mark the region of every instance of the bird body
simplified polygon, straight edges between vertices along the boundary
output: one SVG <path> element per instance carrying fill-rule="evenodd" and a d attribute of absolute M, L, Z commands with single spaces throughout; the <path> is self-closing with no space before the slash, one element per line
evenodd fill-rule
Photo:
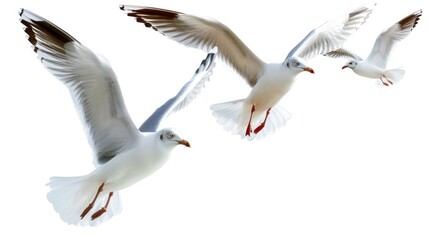
<path fill-rule="evenodd" d="M 264 65 L 264 70 L 262 75 L 258 81 L 255 85 L 251 90 L 245 101 L 247 103 L 255 106 L 257 112 L 259 108 L 265 110 L 277 104 L 285 95 L 291 88 L 294 82 L 295 78 L 301 71 L 288 71 L 284 65 L 276 63 L 272 63 Z"/>
<path fill-rule="evenodd" d="M 392 69 L 385 69 L 371 63 L 365 60 L 363 60 L 358 62 L 355 67 L 350 67 L 355 73 L 363 77 L 375 79 L 380 79 L 382 84 L 388 86 L 394 83 L 396 83 L 403 79 L 405 72 L 401 67 Z"/>
<path fill-rule="evenodd" d="M 153 173 L 163 166 L 167 161 L 175 144 L 160 144 L 160 139 L 161 133 L 146 133 L 140 136 L 133 147 L 120 153 L 106 163 L 97 167 L 94 171 L 89 174 L 91 180 L 95 180 L 101 183 L 105 183 L 104 190 L 108 192 L 111 191 L 118 191 L 130 186 Z M 146 149 L 152 149 L 149 151 Z"/>
<path fill-rule="evenodd" d="M 269 123 L 265 130 L 268 133 L 285 124 L 287 120 L 291 117 L 288 112 L 277 107 L 277 104 L 291 88 L 296 76 L 300 71 L 288 71 L 284 65 L 275 63 L 265 64 L 263 73 L 259 80 L 251 90 L 247 97 L 241 100 L 237 100 L 224 103 L 214 104 L 211 107 L 213 114 L 224 127 L 225 130 L 241 135 L 245 132 L 249 122 L 249 118 L 253 106 L 254 108 L 252 119 L 249 125 L 256 126 L 262 122 L 263 122 L 267 109 L 272 109 L 270 115 L 268 122 Z M 252 137 L 258 137 L 263 135 L 252 135 Z M 223 123 L 229 121 L 229 123 Z M 233 106 L 238 104 L 238 106 Z"/>
<path fill-rule="evenodd" d="M 353 68 L 352 69 L 355 73 L 361 76 L 369 78 L 379 78 L 383 76 L 386 70 L 382 68 L 367 62 L 368 61 L 362 61 Z"/>
<path fill-rule="evenodd" d="M 81 225 L 96 225 L 115 215 L 119 214 L 121 210 L 121 206 L 118 191 L 119 191 L 132 185 L 155 172 L 165 164 L 169 158 L 171 151 L 175 145 L 171 144 L 166 145 L 159 144 L 161 133 L 147 133 L 138 138 L 135 144 L 129 150 L 125 150 L 104 164 L 100 165 L 88 174 L 80 177 L 52 177 L 48 185 L 52 188 L 47 196 L 48 200 L 53 204 L 55 210 L 59 213 L 62 220 L 70 224 Z M 102 208 L 102 205 L 108 201 L 109 195 L 106 193 L 115 192 L 110 200 L 110 204 L 105 213 L 98 218 L 91 220 L 79 216 L 85 209 L 94 197 L 97 189 L 103 184 L 103 190 L 98 197 L 98 206 L 93 206 L 94 211 Z M 93 214 L 96 212 L 88 212 L 88 214 Z"/>

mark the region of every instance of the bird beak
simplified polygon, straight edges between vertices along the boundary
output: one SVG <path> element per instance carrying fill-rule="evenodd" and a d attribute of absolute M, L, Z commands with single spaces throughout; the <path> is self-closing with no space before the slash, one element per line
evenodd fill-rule
<path fill-rule="evenodd" d="M 311 73 L 314 74 L 314 70 L 312 68 L 308 67 L 304 68 L 303 70 Z"/>
<path fill-rule="evenodd" d="M 346 65 L 341 68 L 344 69 L 348 67 L 347 65 Z"/>
<path fill-rule="evenodd" d="M 179 141 L 177 141 L 179 145 L 180 144 L 183 145 L 187 147 L 191 147 L 189 142 L 183 139 Z"/>

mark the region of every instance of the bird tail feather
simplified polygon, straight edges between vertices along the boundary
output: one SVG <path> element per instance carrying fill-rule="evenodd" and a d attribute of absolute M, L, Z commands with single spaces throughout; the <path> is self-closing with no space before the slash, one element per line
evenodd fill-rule
<path fill-rule="evenodd" d="M 85 210 L 94 197 L 101 184 L 90 179 L 86 176 L 82 176 L 80 177 L 52 177 L 47 185 L 51 188 L 50 192 L 47 195 L 48 200 L 53 204 L 55 211 L 59 213 L 61 219 L 65 222 L 69 224 L 85 226 L 95 226 L 107 220 L 121 212 L 121 204 L 118 192 L 115 192 L 111 198 L 106 212 L 98 218 L 91 220 L 91 215 L 103 207 L 107 200 L 109 194 L 105 192 L 101 192 L 92 208 L 82 220 L 80 217 L 81 213 Z"/>
<path fill-rule="evenodd" d="M 246 136 L 246 131 L 252 106 L 244 103 L 244 99 L 237 100 L 221 103 L 211 105 L 210 107 L 217 122 L 223 126 L 224 130 L 240 136 L 249 140 L 257 139 L 261 139 L 272 133 L 277 129 L 283 127 L 291 117 L 290 113 L 278 105 L 272 107 L 264 128 L 257 134 L 251 132 L 250 136 Z M 252 127 L 256 127 L 263 122 L 265 116 L 265 112 L 262 114 L 255 112 L 252 118 Z"/>
<path fill-rule="evenodd" d="M 390 69 L 385 71 L 384 75 L 386 79 L 390 81 L 392 84 L 397 83 L 404 78 L 405 72 L 403 68 L 396 68 L 394 69 Z"/>

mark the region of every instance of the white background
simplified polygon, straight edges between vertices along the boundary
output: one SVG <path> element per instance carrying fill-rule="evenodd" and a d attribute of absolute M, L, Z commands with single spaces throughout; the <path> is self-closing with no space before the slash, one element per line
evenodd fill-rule
<path fill-rule="evenodd" d="M 168 119 L 164 125 L 179 128 L 192 145 L 192 149 L 177 147 L 169 162 L 155 174 L 122 192 L 123 213 L 95 228 L 70 226 L 62 222 L 46 198 L 48 178 L 52 176 L 71 176 L 87 174 L 93 169 L 92 155 L 67 89 L 48 72 L 36 58 L 18 20 L 18 8 L 26 8 L 57 24 L 95 52 L 103 54 L 111 63 L 118 77 L 130 115 L 138 126 L 162 103 L 174 94 L 191 76 L 206 54 L 201 51 L 184 47 L 127 17 L 117 6 L 122 3 L 160 7 L 215 18 L 228 26 L 265 62 L 281 62 L 290 50 L 311 30 L 331 18 L 366 3 L 362 1 L 280 1 L 276 0 L 254 1 L 156 1 L 41 1 L 19 0 L 1 4 L 0 12 L 2 36 L 0 105 L 2 113 L 0 132 L 2 158 L 0 172 L 1 239 L 222 239 L 429 239 L 429 223 L 429 79 L 427 74 L 428 30 L 427 1 L 409 0 L 405 2 L 380 1 L 368 21 L 344 46 L 365 58 L 380 31 L 418 9 L 423 9 L 423 16 L 414 31 L 393 50 L 389 67 L 405 67 L 406 76 L 400 83 L 391 87 L 377 86 L 373 80 L 357 76 L 350 69 L 340 70 L 346 60 L 317 57 L 307 63 L 317 74 L 301 73 L 293 88 L 280 102 L 293 116 L 286 126 L 263 140 L 250 142 L 225 132 L 216 122 L 208 108 L 210 104 L 246 97 L 250 89 L 238 75 L 219 60 L 210 82 L 199 98 L 188 108 Z"/>

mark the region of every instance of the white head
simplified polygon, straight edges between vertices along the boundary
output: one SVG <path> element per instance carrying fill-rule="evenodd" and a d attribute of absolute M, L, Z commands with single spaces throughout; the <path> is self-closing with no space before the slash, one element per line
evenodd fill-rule
<path fill-rule="evenodd" d="M 343 69 L 347 68 L 354 69 L 357 65 L 357 61 L 353 60 L 350 61 L 341 68 Z"/>
<path fill-rule="evenodd" d="M 176 131 L 170 128 L 166 128 L 157 132 L 157 139 L 165 146 L 174 147 L 178 145 L 183 145 L 187 147 L 190 147 L 190 145 L 188 141 L 183 139 Z"/>
<path fill-rule="evenodd" d="M 305 62 L 302 58 L 294 56 L 288 58 L 283 64 L 286 68 L 291 70 L 292 71 L 300 72 L 305 71 L 312 73 L 314 73 L 314 70 L 306 65 L 304 62 Z"/>

